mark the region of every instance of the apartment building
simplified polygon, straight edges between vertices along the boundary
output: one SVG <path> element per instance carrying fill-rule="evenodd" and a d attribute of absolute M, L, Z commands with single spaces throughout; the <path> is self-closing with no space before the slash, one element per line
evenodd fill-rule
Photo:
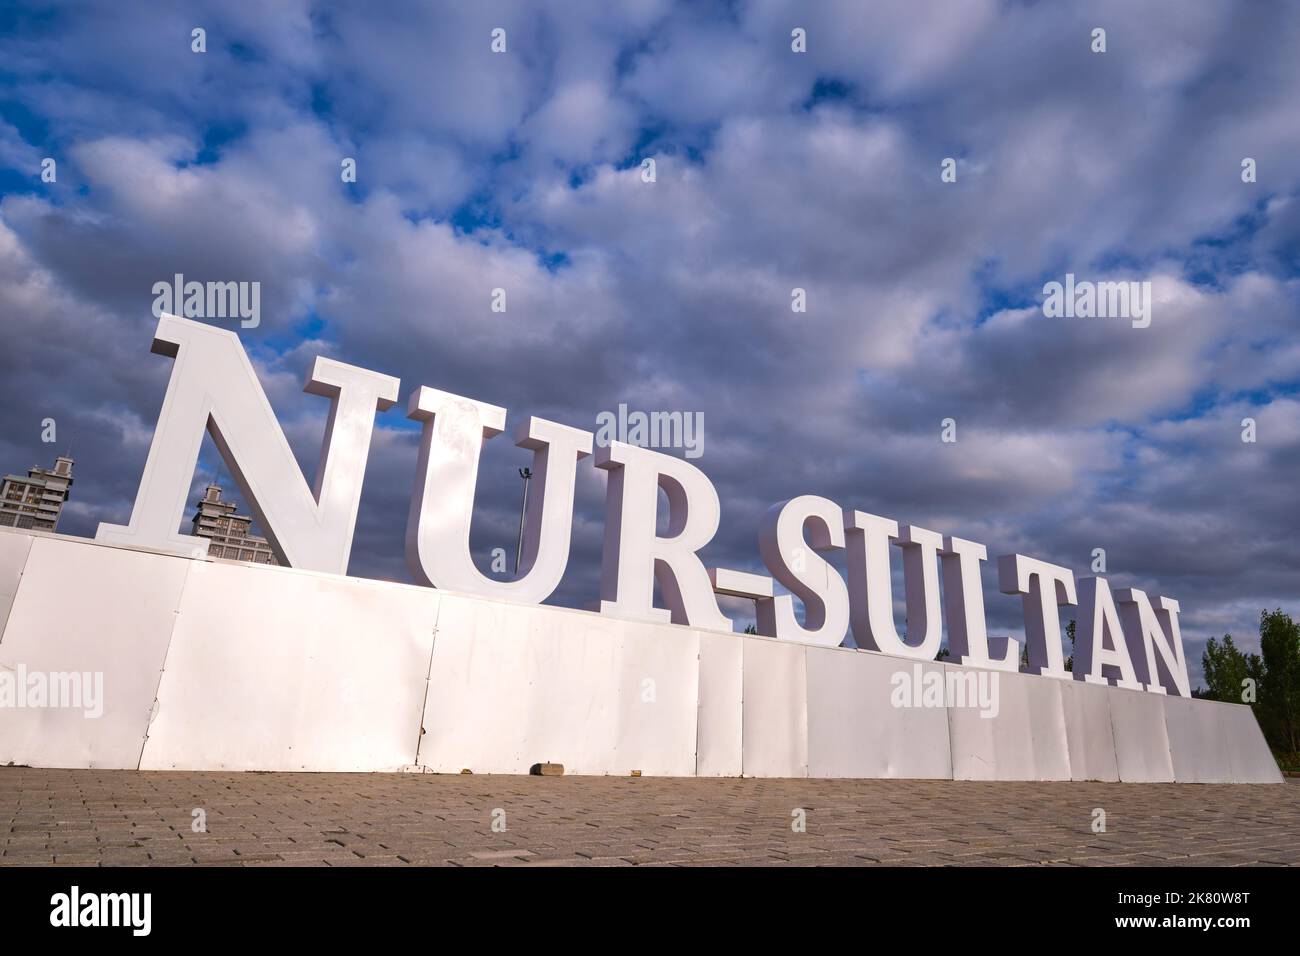
<path fill-rule="evenodd" d="M 0 490 L 0 527 L 55 532 L 63 505 L 68 499 L 73 481 L 72 472 L 74 462 L 71 457 L 58 456 L 52 469 L 36 467 L 30 468 L 26 477 L 12 474 L 5 475 Z"/>

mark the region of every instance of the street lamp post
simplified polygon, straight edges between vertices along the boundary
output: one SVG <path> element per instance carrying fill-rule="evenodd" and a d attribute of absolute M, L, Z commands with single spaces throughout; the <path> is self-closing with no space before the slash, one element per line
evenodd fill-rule
<path fill-rule="evenodd" d="M 529 482 L 533 475 L 530 469 L 526 467 L 519 469 L 519 474 L 523 482 L 523 492 L 515 566 L 515 574 L 518 575 L 524 534 Z"/>

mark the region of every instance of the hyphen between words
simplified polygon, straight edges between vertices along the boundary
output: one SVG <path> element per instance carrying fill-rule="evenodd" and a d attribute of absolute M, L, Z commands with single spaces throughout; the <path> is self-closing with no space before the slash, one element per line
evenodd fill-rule
<path fill-rule="evenodd" d="M 717 593 L 754 600 L 759 634 L 816 645 L 839 646 L 851 635 L 858 648 L 919 660 L 934 660 L 941 646 L 940 569 L 951 657 L 959 663 L 1007 671 L 1019 669 L 1019 640 L 989 638 L 980 579 L 985 545 L 848 508 L 820 496 L 802 496 L 771 506 L 761 523 L 758 549 L 771 576 L 704 566 L 697 553 L 715 536 L 720 520 L 719 494 L 701 469 L 682 459 L 616 440 L 596 449 L 593 465 L 609 473 L 598 610 L 621 618 L 730 631 L 734 624 L 718 608 Z M 179 532 L 204 430 L 208 430 L 283 565 L 346 575 L 376 411 L 391 408 L 398 399 L 399 379 L 318 356 L 304 391 L 331 399 L 315 486 L 308 486 L 236 334 L 168 314 L 160 317 L 152 349 L 175 360 L 128 526 L 100 524 L 97 541 L 205 555 L 208 541 Z M 505 582 L 480 573 L 470 552 L 470 528 L 482 443 L 506 429 L 506 408 L 420 386 L 409 397 L 408 417 L 423 424 L 419 457 L 406 533 L 406 556 L 412 575 L 424 585 L 519 602 L 540 603 L 554 593 L 568 564 L 576 474 L 579 461 L 593 453 L 593 433 L 529 415 L 516 424 L 516 445 L 532 450 L 538 491 L 529 498 L 519 577 Z M 1000 591 L 1022 598 L 1029 670 L 1038 675 L 1191 696 L 1176 601 L 1132 588 L 1112 592 L 1104 576 L 1076 579 L 1071 569 L 1012 553 L 997 558 Z M 890 545 L 901 548 L 908 633 L 900 637 L 892 611 Z M 1059 609 L 1078 604 L 1073 673 L 1065 669 Z M 669 511 L 666 537 L 656 532 L 659 489 L 665 492 Z M 847 581 L 822 555 L 845 550 Z M 656 580 L 667 608 L 653 603 Z M 794 598 L 805 605 L 803 621 L 796 616 Z M 776 595 L 774 580 L 791 592 Z"/>

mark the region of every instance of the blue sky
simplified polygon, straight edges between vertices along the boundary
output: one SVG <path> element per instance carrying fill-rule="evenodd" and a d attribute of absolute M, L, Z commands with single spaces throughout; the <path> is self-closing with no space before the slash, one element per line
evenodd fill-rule
<path fill-rule="evenodd" d="M 976 3 L 591 3 L 275 4 L 13 4 L 0 15 L 0 400 L 0 468 L 16 471 L 53 456 L 39 438 L 45 417 L 75 441 L 78 479 L 62 530 L 82 534 L 127 517 L 170 365 L 149 352 L 153 282 L 171 278 L 260 281 L 263 323 L 241 333 L 301 462 L 314 468 L 324 404 L 299 390 L 318 352 L 402 377 L 403 396 L 422 383 L 585 428 L 617 406 L 705 413 L 704 470 L 720 489 L 725 512 L 709 563 L 756 569 L 758 519 L 769 504 L 803 493 L 985 543 L 992 555 L 1020 551 L 1088 572 L 1094 548 L 1105 548 L 1111 583 L 1179 598 L 1194 674 L 1205 638 L 1229 631 L 1250 647 L 1261 608 L 1300 610 L 1300 414 L 1300 120 L 1300 10 L 1284 3 Z M 355 546 L 352 573 L 405 580 L 401 541 L 417 448 L 401 405 L 380 418 Z M 1151 281 L 1155 306 L 1150 329 L 1119 320 L 1047 319 L 1040 310 L 1042 284 L 1071 272 L 1085 279 Z M 473 539 L 479 552 L 513 546 L 521 452 L 499 438 L 486 451 Z M 581 607 L 596 598 L 604 477 L 581 471 L 572 565 L 555 600 Z M 1019 630 L 1019 601 L 997 594 L 990 574 L 987 600 L 994 633 Z M 492 288 L 507 289 L 507 313 L 489 310 Z M 792 288 L 807 289 L 808 312 L 790 311 Z M 942 419 L 957 421 L 957 443 L 939 442 Z M 42 158 L 57 160 L 57 182 L 40 182 Z M 957 159 L 957 182 L 940 182 L 943 158 Z M 807 30 L 807 53 L 790 51 L 793 28 Z M 357 160 L 357 183 L 340 180 L 343 158 Z M 1107 30 L 1107 52 L 1090 51 L 1093 28 Z M 1240 441 L 1244 417 L 1257 420 L 1257 442 Z M 207 52 L 191 51 L 193 28 L 206 30 Z M 642 159 L 656 159 L 656 182 L 641 181 Z M 1240 178 L 1244 157 L 1257 161 L 1257 182 Z M 489 49 L 496 27 L 506 29 L 506 53 Z"/>

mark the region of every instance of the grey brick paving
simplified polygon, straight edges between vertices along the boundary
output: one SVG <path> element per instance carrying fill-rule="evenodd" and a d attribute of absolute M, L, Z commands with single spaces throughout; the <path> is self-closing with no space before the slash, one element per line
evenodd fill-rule
<path fill-rule="evenodd" d="M 855 780 L 697 779 L 390 774 L 206 773 L 58 770 L 0 767 L 0 866 L 33 864 L 278 866 L 433 865 L 471 866 L 618 865 L 1295 865 L 1300 864 L 1300 780 L 1277 786 L 1226 786 Z M 1107 833 L 1092 832 L 1093 808 L 1106 811 Z M 193 832 L 192 810 L 204 809 L 208 832 Z M 807 832 L 793 832 L 794 809 L 806 810 Z M 493 830 L 494 810 L 504 810 L 505 831 Z"/>

